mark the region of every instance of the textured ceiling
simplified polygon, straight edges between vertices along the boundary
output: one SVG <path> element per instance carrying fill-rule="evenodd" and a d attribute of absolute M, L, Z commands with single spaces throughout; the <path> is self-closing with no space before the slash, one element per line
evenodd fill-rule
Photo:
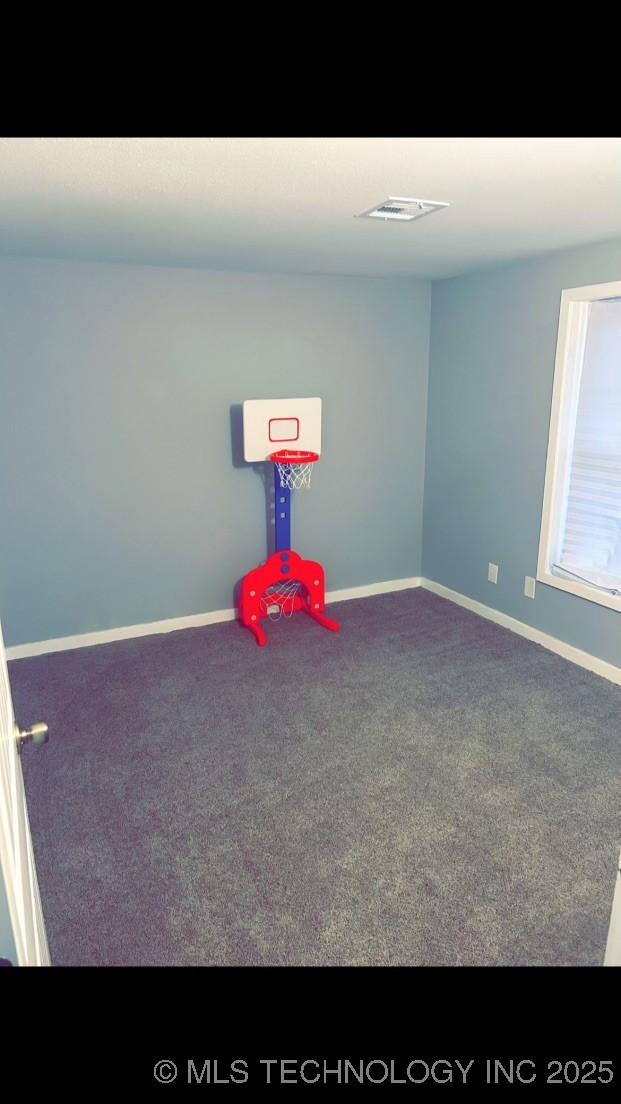
<path fill-rule="evenodd" d="M 621 235 L 621 138 L 27 138 L 0 138 L 0 252 L 146 263 L 194 265 L 218 268 L 387 276 L 447 277 L 484 265 Z M 353 218 L 391 194 L 446 201 L 452 206 L 411 224 Z"/>

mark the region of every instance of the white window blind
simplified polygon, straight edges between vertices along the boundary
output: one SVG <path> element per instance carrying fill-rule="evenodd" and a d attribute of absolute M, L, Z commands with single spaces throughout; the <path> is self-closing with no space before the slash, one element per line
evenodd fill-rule
<path fill-rule="evenodd" d="M 578 579 L 614 594 L 621 593 L 621 298 L 591 302 L 590 307 L 573 437 L 569 436 L 571 459 L 558 550 L 558 560 L 552 566 L 555 573 Z"/>

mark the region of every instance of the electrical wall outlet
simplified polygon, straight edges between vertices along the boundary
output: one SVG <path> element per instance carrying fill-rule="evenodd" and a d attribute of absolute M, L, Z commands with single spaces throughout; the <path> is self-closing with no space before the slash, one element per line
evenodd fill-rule
<path fill-rule="evenodd" d="M 524 593 L 525 596 L 531 599 L 535 599 L 535 591 L 536 581 L 534 577 L 525 576 Z"/>
<path fill-rule="evenodd" d="M 497 584 L 498 578 L 498 564 L 488 563 L 488 581 L 492 583 Z"/>

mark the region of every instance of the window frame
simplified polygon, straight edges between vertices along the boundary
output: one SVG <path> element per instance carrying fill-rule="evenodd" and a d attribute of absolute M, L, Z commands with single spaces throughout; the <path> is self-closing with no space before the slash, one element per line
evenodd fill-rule
<path fill-rule="evenodd" d="M 621 612 L 621 595 L 608 594 L 585 582 L 564 578 L 552 573 L 551 564 L 558 559 L 558 546 L 563 528 L 563 515 L 566 505 L 580 384 L 591 303 L 605 299 L 621 297 L 621 281 L 610 282 L 562 290 L 555 363 L 553 388 L 537 570 L 536 581 Z"/>

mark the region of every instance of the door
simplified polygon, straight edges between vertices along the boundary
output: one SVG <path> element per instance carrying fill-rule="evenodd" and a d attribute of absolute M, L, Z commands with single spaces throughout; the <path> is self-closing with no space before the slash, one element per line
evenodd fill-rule
<path fill-rule="evenodd" d="M 604 964 L 606 966 L 621 966 L 621 855 L 620 855 L 616 874 L 615 887 Z"/>
<path fill-rule="evenodd" d="M 29 825 L 20 757 L 20 746 L 24 740 L 33 739 L 40 743 L 47 731 L 46 726 L 37 724 L 27 733 L 21 734 L 15 723 L 2 632 L 0 624 L 0 859 L 17 956 L 18 965 L 50 965 Z"/>

